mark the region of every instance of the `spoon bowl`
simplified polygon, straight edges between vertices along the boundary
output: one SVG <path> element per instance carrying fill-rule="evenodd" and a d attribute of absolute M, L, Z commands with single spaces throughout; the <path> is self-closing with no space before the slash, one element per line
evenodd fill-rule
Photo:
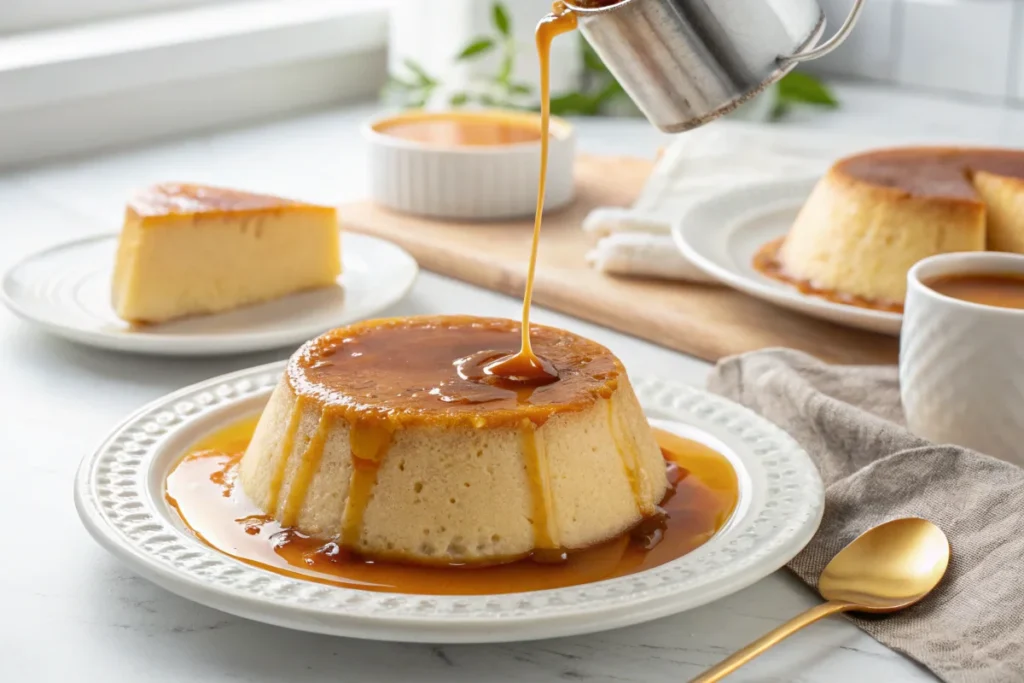
<path fill-rule="evenodd" d="M 872 613 L 894 612 L 919 602 L 939 584 L 947 569 L 951 550 L 945 534 L 934 523 L 918 518 L 905 518 L 891 521 L 864 532 L 838 553 L 826 566 L 819 579 L 819 591 L 827 601 L 790 620 L 691 681 L 691 683 L 714 683 L 795 632 L 830 615 L 850 611 Z"/>
<path fill-rule="evenodd" d="M 884 613 L 903 609 L 921 600 L 938 585 L 946 571 L 950 557 L 950 545 L 945 535 L 934 523 L 918 518 L 906 518 L 891 521 L 864 532 L 835 556 L 825 568 L 819 580 L 818 590 L 826 600 L 853 604 L 852 610 L 873 613 Z"/>

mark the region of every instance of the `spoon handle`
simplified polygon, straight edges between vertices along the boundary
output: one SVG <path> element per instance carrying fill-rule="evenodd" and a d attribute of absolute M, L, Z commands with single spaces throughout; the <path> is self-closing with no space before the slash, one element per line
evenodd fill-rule
<path fill-rule="evenodd" d="M 720 680 L 768 649 L 799 630 L 825 617 L 850 609 L 852 605 L 846 602 L 827 602 L 814 607 L 783 624 L 740 650 L 694 679 L 689 683 L 713 683 Z"/>

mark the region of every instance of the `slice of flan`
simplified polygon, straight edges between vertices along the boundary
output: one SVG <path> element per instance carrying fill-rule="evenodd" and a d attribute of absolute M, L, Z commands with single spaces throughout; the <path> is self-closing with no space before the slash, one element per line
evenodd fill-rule
<path fill-rule="evenodd" d="M 276 298 L 299 291 L 334 285 L 341 271 L 339 227 L 335 209 L 271 196 L 198 185 L 167 183 L 140 191 L 129 201 L 117 254 L 112 291 L 114 308 L 118 316 L 134 323 L 158 323 L 186 316 L 215 313 Z"/>
<path fill-rule="evenodd" d="M 996 251 L 1003 251 L 1024 254 L 1024 178 L 978 170 L 973 175 L 973 186 L 986 205 L 987 217 L 987 248 Z"/>
<path fill-rule="evenodd" d="M 810 284 L 815 289 L 884 306 L 903 304 L 908 270 L 919 260 L 942 253 L 988 249 L 1024 253 L 1024 152 L 989 149 L 953 148 L 896 148 L 850 156 L 836 163 L 813 190 L 778 252 L 777 265 L 786 278 Z"/>

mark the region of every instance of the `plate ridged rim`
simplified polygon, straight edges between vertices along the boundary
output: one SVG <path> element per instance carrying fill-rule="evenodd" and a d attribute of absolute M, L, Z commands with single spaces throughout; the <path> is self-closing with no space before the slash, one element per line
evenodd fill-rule
<path fill-rule="evenodd" d="M 282 361 L 209 379 L 165 396 L 140 409 L 115 428 L 95 452 L 83 459 L 75 483 L 75 503 L 84 524 L 97 541 L 143 576 L 179 595 L 233 614 L 298 629 L 356 637 L 421 642 L 497 642 L 584 633 L 637 623 L 696 607 L 743 588 L 783 566 L 807 544 L 820 523 L 825 498 L 821 480 L 809 456 L 784 431 L 740 405 L 684 384 L 658 379 L 633 380 L 633 385 L 648 417 L 681 422 L 723 444 L 738 471 L 742 483 L 740 502 L 730 522 L 711 541 L 680 559 L 638 574 L 574 587 L 504 595 L 466 596 L 399 595 L 329 586 L 283 576 L 239 562 L 203 544 L 186 532 L 162 499 L 151 494 L 152 469 L 175 435 L 210 420 L 212 430 L 231 421 L 223 414 L 242 403 L 268 396 L 285 369 Z"/>

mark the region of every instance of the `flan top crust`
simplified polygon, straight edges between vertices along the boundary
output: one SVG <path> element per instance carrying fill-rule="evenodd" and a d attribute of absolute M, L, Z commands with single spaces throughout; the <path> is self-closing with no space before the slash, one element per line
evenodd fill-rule
<path fill-rule="evenodd" d="M 521 424 L 525 418 L 539 425 L 556 413 L 579 412 L 612 395 L 624 370 L 620 362 L 603 346 L 565 331 L 538 325 L 530 326 L 533 351 L 553 365 L 559 377 L 557 382 L 535 387 L 512 384 L 482 374 L 482 367 L 492 360 L 520 350 L 520 324 L 511 320 L 462 316 L 427 316 L 370 321 L 335 330 L 306 343 L 289 363 L 288 379 L 296 394 L 338 409 L 352 421 L 381 421 L 396 427 L 411 424 L 494 426 Z"/>
<path fill-rule="evenodd" d="M 183 183 L 163 183 L 138 191 L 127 204 L 128 213 L 141 217 L 179 216 L 200 213 L 204 215 L 303 208 L 316 210 L 335 211 L 332 207 L 317 206 L 269 195 L 249 193 L 230 189 Z"/>
<path fill-rule="evenodd" d="M 974 172 L 982 171 L 1005 177 L 1024 178 L 1024 151 L 974 148 L 911 147 L 907 148 L 874 151 L 849 157 L 833 166 L 836 173 L 877 186 L 888 187 L 905 192 L 912 196 L 960 200 L 975 203 L 981 201 L 970 179 Z"/>

